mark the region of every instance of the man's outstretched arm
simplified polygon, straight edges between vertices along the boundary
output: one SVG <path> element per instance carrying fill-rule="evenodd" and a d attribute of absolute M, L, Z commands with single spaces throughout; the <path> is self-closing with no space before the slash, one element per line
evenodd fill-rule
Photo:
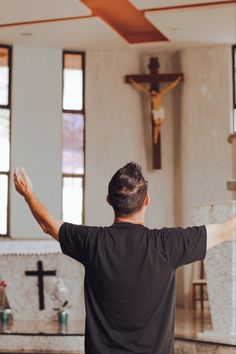
<path fill-rule="evenodd" d="M 207 232 L 207 249 L 209 249 L 221 243 L 232 239 L 236 234 L 236 215 L 234 215 L 234 216 L 224 222 L 220 224 L 214 224 L 208 225 L 206 226 Z"/>
<path fill-rule="evenodd" d="M 59 231 L 61 224 L 62 226 L 63 221 L 55 219 L 44 206 L 37 198 L 33 191 L 32 183 L 26 172 L 23 168 L 17 168 L 14 173 L 14 182 L 16 190 L 24 197 L 34 217 L 44 232 L 45 233 L 50 235 L 57 240 L 59 240 Z"/>

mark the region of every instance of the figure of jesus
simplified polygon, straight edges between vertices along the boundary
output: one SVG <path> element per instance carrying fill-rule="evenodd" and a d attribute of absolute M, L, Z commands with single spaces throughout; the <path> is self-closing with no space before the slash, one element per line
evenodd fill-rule
<path fill-rule="evenodd" d="M 151 103 L 152 115 L 154 123 L 154 144 L 157 144 L 159 135 L 165 116 L 165 111 L 163 105 L 163 99 L 166 94 L 176 87 L 181 80 L 182 80 L 182 76 L 179 76 L 175 81 L 168 85 L 164 87 L 159 91 L 149 89 L 145 86 L 137 82 L 131 78 L 129 81 L 135 89 L 139 91 L 149 95 L 151 99 Z"/>

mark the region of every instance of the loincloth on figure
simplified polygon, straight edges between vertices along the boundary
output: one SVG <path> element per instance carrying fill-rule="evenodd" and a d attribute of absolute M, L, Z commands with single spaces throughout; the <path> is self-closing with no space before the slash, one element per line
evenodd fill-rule
<path fill-rule="evenodd" d="M 165 111 L 163 107 L 161 107 L 161 108 L 157 110 L 158 109 L 152 109 L 152 113 L 155 124 L 160 123 L 157 121 L 161 120 L 161 122 L 164 120 L 165 116 Z"/>

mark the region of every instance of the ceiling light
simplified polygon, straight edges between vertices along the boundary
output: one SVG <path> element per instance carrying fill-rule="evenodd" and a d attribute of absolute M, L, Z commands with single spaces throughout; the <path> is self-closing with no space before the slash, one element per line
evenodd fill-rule
<path fill-rule="evenodd" d="M 33 35 L 32 34 L 31 32 L 30 32 L 23 32 L 19 34 L 22 36 L 28 37 Z"/>

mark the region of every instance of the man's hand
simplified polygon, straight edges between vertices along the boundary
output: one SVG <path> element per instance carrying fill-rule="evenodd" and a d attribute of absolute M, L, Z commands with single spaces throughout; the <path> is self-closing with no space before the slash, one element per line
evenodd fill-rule
<path fill-rule="evenodd" d="M 59 240 L 59 229 L 63 222 L 54 218 L 44 206 L 37 198 L 35 194 L 33 193 L 33 189 L 31 181 L 26 172 L 23 168 L 16 168 L 14 175 L 14 182 L 17 192 L 21 194 L 25 199 L 34 217 L 42 229 L 45 233 L 50 235 L 57 240 Z"/>
<path fill-rule="evenodd" d="M 19 194 L 20 194 L 26 198 L 33 192 L 33 188 L 32 183 L 24 168 L 16 168 L 14 172 L 14 180 L 15 188 Z"/>

